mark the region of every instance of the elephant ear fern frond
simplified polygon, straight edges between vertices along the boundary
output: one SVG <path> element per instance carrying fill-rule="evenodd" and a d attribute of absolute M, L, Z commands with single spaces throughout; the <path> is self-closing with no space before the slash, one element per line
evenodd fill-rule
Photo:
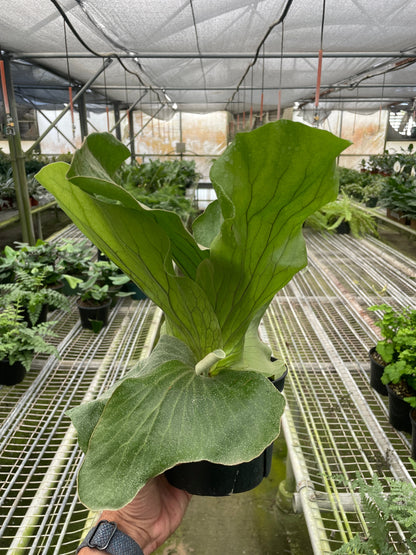
<path fill-rule="evenodd" d="M 406 547 L 409 552 L 416 554 L 416 489 L 411 483 L 393 479 L 387 479 L 388 490 L 387 491 L 377 475 L 373 475 L 371 482 L 368 483 L 360 476 L 349 485 L 360 491 L 361 507 L 368 530 L 362 534 L 357 534 L 348 542 L 334 552 L 336 554 L 391 555 L 397 552 L 389 543 L 389 534 L 395 529 L 395 522 L 401 527 L 406 537 Z M 416 470 L 416 464 L 412 462 Z"/>

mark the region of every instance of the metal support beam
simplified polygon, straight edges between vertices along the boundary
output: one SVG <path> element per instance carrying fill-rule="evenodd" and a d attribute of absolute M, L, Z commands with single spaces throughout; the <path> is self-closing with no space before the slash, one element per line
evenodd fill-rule
<path fill-rule="evenodd" d="M 195 52 L 151 52 L 138 54 L 121 52 L 117 53 L 99 53 L 101 57 L 111 58 L 168 59 L 253 59 L 253 53 L 229 52 L 225 52 L 199 53 Z M 414 50 L 409 53 L 405 51 L 393 52 L 323 52 L 323 58 L 416 58 L 416 54 Z M 291 59 L 298 58 L 318 58 L 318 51 L 311 52 L 271 52 L 265 53 L 259 52 L 258 57 L 267 59 L 274 58 L 278 59 L 283 58 Z M 25 52 L 13 54 L 14 59 L 42 59 L 46 58 L 50 59 L 67 58 L 68 54 L 63 52 L 59 53 L 55 52 Z M 78 53 L 74 52 L 69 54 L 69 58 L 93 58 L 97 56 L 86 52 Z"/>
<path fill-rule="evenodd" d="M 128 109 L 127 113 L 129 129 L 129 137 L 130 139 L 129 146 L 131 154 L 131 163 L 134 164 L 136 159 L 135 150 L 135 144 L 134 123 L 134 115 L 132 111 Z"/>
<path fill-rule="evenodd" d="M 145 97 L 148 92 L 147 88 L 144 93 L 128 108 L 123 116 L 119 117 L 119 118 L 114 125 L 110 130 L 110 133 L 112 133 L 116 127 L 117 126 L 127 117 L 128 117 L 129 112 L 133 112 L 133 111 L 139 102 Z M 137 90 L 137 87 L 134 87 L 134 90 Z"/>
<path fill-rule="evenodd" d="M 16 200 L 20 218 L 22 235 L 23 241 L 33 245 L 35 244 L 35 237 L 26 177 L 25 160 L 25 155 L 22 149 L 14 91 L 10 68 L 10 60 L 6 57 L 0 57 L 2 91 L 7 123 L 6 131 L 8 139 L 16 196 Z"/>
<path fill-rule="evenodd" d="M 121 102 L 117 101 L 113 103 L 114 116 L 115 122 L 116 122 L 114 126 L 116 137 L 119 141 L 121 141 L 121 137 L 120 118 L 120 103 Z"/>
<path fill-rule="evenodd" d="M 57 124 L 70 109 L 69 103 L 61 112 L 58 116 L 49 126 L 39 138 L 32 145 L 27 152 L 27 154 L 31 153 Z M 103 64 L 99 71 L 84 84 L 78 92 L 73 99 L 74 104 L 78 99 L 94 82 L 108 66 L 112 63 L 112 59 L 106 59 Z"/>
<path fill-rule="evenodd" d="M 88 134 L 88 128 L 87 111 L 86 107 L 85 94 L 81 94 L 78 99 L 78 108 L 79 118 L 80 124 L 81 136 L 82 142 Z"/>

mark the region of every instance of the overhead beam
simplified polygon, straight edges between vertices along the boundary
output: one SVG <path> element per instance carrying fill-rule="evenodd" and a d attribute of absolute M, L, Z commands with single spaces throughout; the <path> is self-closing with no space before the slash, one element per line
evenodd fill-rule
<path fill-rule="evenodd" d="M 159 87 L 154 86 L 153 90 L 172 91 L 234 91 L 236 86 L 200 87 L 167 86 Z M 292 86 L 288 85 L 276 86 L 244 86 L 240 87 L 239 91 L 264 90 L 294 90 L 305 89 L 316 90 L 316 84 L 311 85 L 306 85 Z M 375 84 L 366 83 L 358 85 L 358 89 L 375 88 L 383 87 L 384 89 L 395 88 L 406 88 L 413 89 L 416 96 L 416 83 L 405 84 L 401 83 L 393 84 L 383 84 L 381 83 Z M 95 90 L 137 90 L 141 88 L 136 85 L 107 85 L 95 85 L 91 88 Z M 32 84 L 28 85 L 20 84 L 17 88 L 33 90 L 45 90 L 45 84 Z M 47 86 L 48 90 L 67 90 L 67 86 L 55 85 Z M 351 86 L 345 85 L 343 86 L 338 86 L 336 88 L 351 89 Z M 330 88 L 332 85 L 320 85 L 324 88 Z"/>
<path fill-rule="evenodd" d="M 214 52 L 210 53 L 186 52 L 151 52 L 136 54 L 105 52 L 103 53 L 98 53 L 101 57 L 110 58 L 136 59 L 140 60 L 145 59 L 169 59 L 173 58 L 182 59 L 253 59 L 254 53 L 228 52 Z M 322 57 L 327 58 L 416 58 L 416 52 L 356 52 L 324 52 Z M 87 52 L 61 53 L 53 52 L 24 52 L 12 54 L 13 59 L 41 59 L 46 58 L 50 59 L 69 58 L 96 58 L 96 56 Z M 320 52 L 316 51 L 310 52 L 271 52 L 259 53 L 257 58 L 263 58 L 267 59 L 280 58 L 288 59 L 295 58 L 318 58 Z"/>

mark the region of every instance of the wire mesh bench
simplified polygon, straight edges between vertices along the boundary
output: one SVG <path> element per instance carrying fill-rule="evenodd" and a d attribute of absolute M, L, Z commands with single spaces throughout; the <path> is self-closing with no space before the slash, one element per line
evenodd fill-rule
<path fill-rule="evenodd" d="M 307 233 L 309 267 L 297 275 L 274 300 L 263 322 L 262 335 L 283 355 L 290 369 L 285 388 L 288 409 L 284 418 L 283 427 L 288 445 L 295 490 L 295 504 L 304 511 L 314 553 L 330 553 L 347 541 L 357 532 L 366 533 L 367 529 L 357 496 L 347 481 L 353 480 L 357 474 L 369 481 L 375 472 L 382 481 L 389 477 L 413 482 L 416 477 L 409 460 L 410 452 L 409 436 L 393 429 L 388 422 L 387 401 L 370 387 L 368 351 L 378 339 L 375 315 L 367 311 L 368 306 L 385 302 L 394 306 L 415 306 L 416 272 L 412 261 L 373 239 L 357 240 L 349 236 L 325 235 Z M 390 536 L 390 543 L 398 553 L 407 553 L 405 532 L 396 526 Z"/>

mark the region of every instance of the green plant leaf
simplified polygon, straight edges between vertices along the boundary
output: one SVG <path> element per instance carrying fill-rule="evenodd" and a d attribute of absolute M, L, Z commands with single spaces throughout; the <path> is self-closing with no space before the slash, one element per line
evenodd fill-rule
<path fill-rule="evenodd" d="M 139 376 L 126 378 L 114 390 L 101 413 L 99 405 L 89 405 L 89 414 L 95 414 L 96 423 L 88 443 L 88 450 L 78 478 L 80 499 L 93 510 L 105 507 L 114 509 L 124 506 L 150 478 L 181 462 L 204 460 L 229 465 L 250 460 L 258 455 L 278 436 L 280 421 L 284 406 L 284 398 L 267 379 L 255 372 L 225 371 L 213 378 L 196 376 L 194 366 L 189 365 L 189 355 L 186 349 L 182 360 L 173 360 L 169 344 L 159 343 L 152 361 L 148 360 L 146 372 Z M 84 428 L 83 445 L 87 443 Z M 253 405 L 257 409 L 253 415 Z"/>
<path fill-rule="evenodd" d="M 204 291 L 209 291 L 223 333 L 224 349 L 227 353 L 236 345 L 241 345 L 241 340 L 254 316 L 261 307 L 266 307 L 274 296 L 307 262 L 302 226 L 305 219 L 323 205 L 337 197 L 338 183 L 335 172 L 335 157 L 351 143 L 324 131 L 315 129 L 294 122 L 282 120 L 262 127 L 252 132 L 237 135 L 236 140 L 214 164 L 211 170 L 211 180 L 215 188 L 224 220 L 219 235 L 210 243 L 210 257 L 202 262 L 198 269 L 197 279 Z"/>
<path fill-rule="evenodd" d="M 83 233 L 88 237 L 104 252 L 164 311 L 170 333 L 183 340 L 188 344 L 199 359 L 222 345 L 221 332 L 211 304 L 206 295 L 196 283 L 187 277 L 175 275 L 171 245 L 178 237 L 174 229 L 171 237 L 167 234 L 151 210 L 141 208 L 135 200 L 138 209 L 118 203 L 110 203 L 84 191 L 66 179 L 68 167 L 65 163 L 56 163 L 48 166 L 39 173 L 37 178 L 57 199 L 61 207 L 71 218 Z M 95 192 L 88 184 L 86 188 Z M 184 236 L 180 234 L 179 241 Z"/>

